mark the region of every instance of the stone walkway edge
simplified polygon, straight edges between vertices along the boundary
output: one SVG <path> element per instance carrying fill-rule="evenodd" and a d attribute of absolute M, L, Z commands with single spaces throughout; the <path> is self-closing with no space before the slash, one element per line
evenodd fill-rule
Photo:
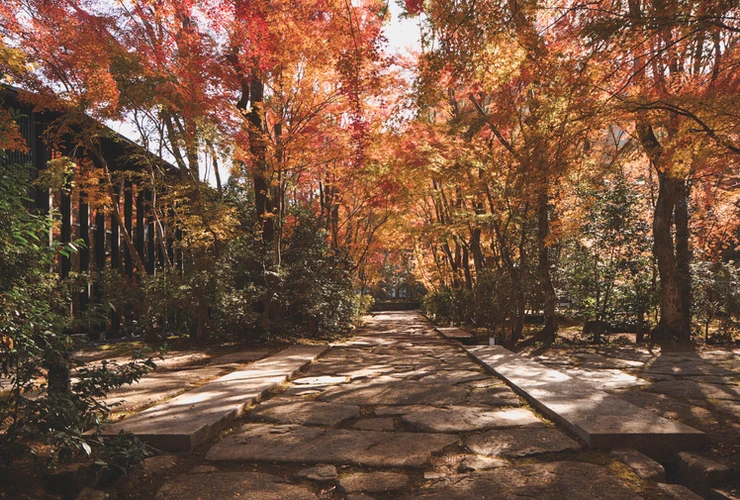
<path fill-rule="evenodd" d="M 434 326 L 434 330 L 441 334 L 444 337 L 449 340 L 459 341 L 464 344 L 472 342 L 474 340 L 474 336 L 470 333 L 456 327 L 448 327 Z"/>
<path fill-rule="evenodd" d="M 292 346 L 273 355 L 250 364 L 246 369 L 233 372 L 140 413 L 105 427 L 102 435 L 109 436 L 116 435 L 122 431 L 129 432 L 154 447 L 164 451 L 190 451 L 213 436 L 244 412 L 245 408 L 258 402 L 271 390 L 285 382 L 327 350 L 329 346 Z"/>
<path fill-rule="evenodd" d="M 469 355 L 485 368 L 501 377 L 534 407 L 584 441 L 590 448 L 605 449 L 631 447 L 657 458 L 667 457 L 678 451 L 702 448 L 708 444 L 708 438 L 704 433 L 681 423 L 663 418 L 647 410 L 640 408 L 617 397 L 596 389 L 563 373 L 513 353 L 500 346 L 463 346 Z"/>

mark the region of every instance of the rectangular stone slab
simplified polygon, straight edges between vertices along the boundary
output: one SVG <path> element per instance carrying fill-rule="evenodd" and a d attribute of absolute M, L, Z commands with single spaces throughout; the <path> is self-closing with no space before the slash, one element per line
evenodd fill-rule
<path fill-rule="evenodd" d="M 189 451 L 220 431 L 223 427 L 242 413 L 246 407 L 259 401 L 268 392 L 289 379 L 304 366 L 310 363 L 326 350 L 327 346 L 292 346 L 270 357 L 257 361 L 244 370 L 235 371 L 131 417 L 107 426 L 102 434 L 109 436 L 118 434 L 122 430 L 129 432 L 158 449 L 168 451 Z"/>
<path fill-rule="evenodd" d="M 463 330 L 456 327 L 435 327 L 436 331 L 446 338 L 452 340 L 457 340 L 463 343 L 473 340 L 473 335 Z"/>
<path fill-rule="evenodd" d="M 432 454 L 441 452 L 443 448 L 459 441 L 459 436 L 439 433 L 390 432 L 347 429 L 327 429 L 319 427 L 306 427 L 297 425 L 253 424 L 245 424 L 241 429 L 220 440 L 207 453 L 205 460 L 231 462 L 256 462 L 349 465 L 368 467 L 391 467 L 420 468 L 429 462 Z"/>
<path fill-rule="evenodd" d="M 591 448 L 604 449 L 629 447 L 638 449 L 652 456 L 666 456 L 676 451 L 700 448 L 708 444 L 708 438 L 704 433 L 678 422 L 665 419 L 649 411 L 631 404 L 617 397 L 596 389 L 584 382 L 509 351 L 501 346 L 471 346 L 464 349 L 481 364 L 506 380 L 512 388 L 530 402 L 533 406 L 580 438 Z"/>

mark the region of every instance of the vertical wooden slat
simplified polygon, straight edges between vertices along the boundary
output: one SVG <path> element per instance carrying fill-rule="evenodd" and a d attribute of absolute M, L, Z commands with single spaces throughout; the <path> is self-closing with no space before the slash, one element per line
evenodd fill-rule
<path fill-rule="evenodd" d="M 102 300 L 102 288 L 98 281 L 106 267 L 107 261 L 106 234 L 106 218 L 105 213 L 101 210 L 97 210 L 95 218 L 95 228 L 94 232 L 95 240 L 94 248 L 95 254 L 95 270 L 96 276 L 93 282 L 93 294 L 94 300 L 99 304 Z"/>
<path fill-rule="evenodd" d="M 133 195 L 132 191 L 133 187 L 131 181 L 126 181 L 124 184 L 124 224 L 130 237 L 133 233 Z M 128 247 L 125 247 L 125 268 L 126 272 L 129 277 L 133 277 L 133 258 Z"/>
<path fill-rule="evenodd" d="M 116 272 L 120 272 L 121 261 L 120 254 L 121 250 L 120 243 L 120 229 L 117 221 L 114 215 L 111 215 L 110 219 L 111 227 L 111 254 L 110 267 Z M 120 317 L 117 311 L 112 311 L 110 316 L 111 328 L 112 331 L 116 332 L 120 330 Z M 118 200 L 120 200 L 120 191 L 119 193 Z"/>
<path fill-rule="evenodd" d="M 147 213 L 147 233 L 146 237 L 147 243 L 147 259 L 146 264 L 148 274 L 154 274 L 156 263 L 155 241 L 154 236 L 154 219 L 151 213 L 151 206 L 153 198 L 151 190 L 145 190 L 145 198 Z"/>
<path fill-rule="evenodd" d="M 60 197 L 61 233 L 61 240 L 62 244 L 71 242 L 72 218 L 72 208 L 71 197 L 69 194 L 62 192 Z M 61 277 L 64 278 L 68 277 L 71 267 L 71 261 L 70 257 L 62 255 L 61 258 Z"/>
<path fill-rule="evenodd" d="M 145 245 L 145 232 L 144 215 L 145 211 L 144 206 L 144 194 L 143 190 L 139 189 L 137 194 L 136 205 L 136 230 L 135 247 L 140 256 L 144 257 Z"/>
<path fill-rule="evenodd" d="M 117 220 L 112 214 L 110 218 L 111 230 L 111 234 L 110 238 L 111 244 L 110 267 L 117 270 L 120 269 L 121 262 L 120 255 L 121 250 L 120 243 L 120 232 Z"/>
<path fill-rule="evenodd" d="M 103 271 L 106 267 L 107 262 L 106 241 L 106 219 L 105 214 L 102 210 L 98 210 L 95 219 L 95 265 L 96 271 Z"/>
<path fill-rule="evenodd" d="M 90 269 L 90 212 L 85 193 L 80 193 L 79 214 L 79 236 L 82 240 L 83 244 L 79 251 L 80 273 L 87 273 Z M 84 289 L 80 296 L 80 311 L 87 311 L 90 296 L 89 291 L 89 281 L 87 281 Z"/>

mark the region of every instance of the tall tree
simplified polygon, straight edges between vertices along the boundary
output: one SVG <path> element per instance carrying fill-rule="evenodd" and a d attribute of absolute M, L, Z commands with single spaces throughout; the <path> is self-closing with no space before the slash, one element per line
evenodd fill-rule
<path fill-rule="evenodd" d="M 691 283 L 690 202 L 691 180 L 706 173 L 706 157 L 701 152 L 715 147 L 737 155 L 738 149 L 737 120 L 722 109 L 727 101 L 735 99 L 739 90 L 736 64 L 740 9 L 732 2 L 694 1 L 671 1 L 653 2 L 630 0 L 625 2 L 575 3 L 576 9 L 581 11 L 585 37 L 592 42 L 591 50 L 600 55 L 607 70 L 601 88 L 606 88 L 610 97 L 622 104 L 618 109 L 633 121 L 634 134 L 658 176 L 659 190 L 653 220 L 654 251 L 659 270 L 661 287 L 660 320 L 652 335 L 657 340 L 677 339 L 688 342 L 691 331 Z"/>

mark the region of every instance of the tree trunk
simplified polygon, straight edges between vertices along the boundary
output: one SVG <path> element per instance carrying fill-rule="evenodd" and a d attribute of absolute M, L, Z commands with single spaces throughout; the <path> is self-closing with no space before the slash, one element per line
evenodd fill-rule
<path fill-rule="evenodd" d="M 670 169 L 668 173 L 658 170 L 659 192 L 656 204 L 653 227 L 654 245 L 654 253 L 657 261 L 661 287 L 660 308 L 660 319 L 658 325 L 650 334 L 654 341 L 678 340 L 687 342 L 690 338 L 690 289 L 686 289 L 690 284 L 689 265 L 687 191 L 684 180 L 670 175 Z M 674 222 L 674 213 L 676 222 L 676 242 L 674 243 L 672 229 Z"/>
<path fill-rule="evenodd" d="M 538 251 L 539 255 L 538 272 L 544 298 L 543 312 L 544 314 L 544 323 L 543 328 L 539 335 L 539 339 L 547 344 L 554 342 L 558 327 L 558 323 L 556 315 L 556 307 L 557 297 L 552 280 L 551 273 L 551 265 L 547 240 L 550 234 L 549 217 L 549 210 L 548 195 L 545 193 L 539 196 L 538 211 Z"/>
<path fill-rule="evenodd" d="M 482 251 L 481 244 L 481 229 L 476 227 L 471 232 L 470 247 L 476 273 L 477 277 L 485 267 L 485 259 Z"/>
<path fill-rule="evenodd" d="M 248 113 L 250 149 L 255 165 L 253 173 L 253 179 L 255 195 L 255 209 L 261 225 L 263 242 L 267 245 L 273 241 L 274 235 L 273 207 L 270 196 L 271 190 L 266 175 L 267 171 L 265 133 L 264 94 L 264 84 L 254 71 L 250 81 L 250 112 Z"/>
<path fill-rule="evenodd" d="M 470 260 L 468 248 L 462 245 L 462 254 L 461 258 L 462 266 L 464 274 L 465 282 L 465 286 L 467 290 L 472 290 L 473 286 L 473 281 L 470 269 Z"/>
<path fill-rule="evenodd" d="M 689 216 L 689 203 L 690 185 L 685 180 L 679 183 L 675 212 L 676 256 L 681 304 L 683 316 L 682 340 L 690 341 L 691 328 L 692 290 L 690 264 L 692 257 L 690 247 Z"/>

